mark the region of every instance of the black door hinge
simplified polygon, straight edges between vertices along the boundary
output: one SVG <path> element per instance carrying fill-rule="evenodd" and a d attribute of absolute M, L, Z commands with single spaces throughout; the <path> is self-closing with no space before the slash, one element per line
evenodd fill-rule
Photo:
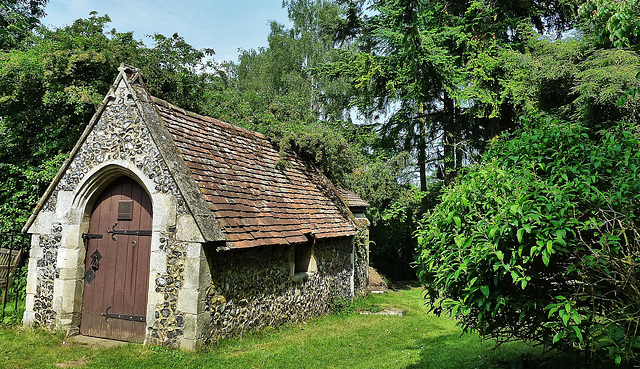
<path fill-rule="evenodd" d="M 117 227 L 118 223 L 116 223 L 112 226 L 112 230 L 107 231 L 107 233 L 112 234 L 111 238 L 115 241 L 116 241 L 115 235 L 119 235 L 140 236 L 152 236 L 152 231 L 150 230 L 116 230 L 115 228 Z"/>
<path fill-rule="evenodd" d="M 143 316 L 136 316 L 124 314 L 115 314 L 109 313 L 109 310 L 113 307 L 109 306 L 106 310 L 105 312 L 100 314 L 101 316 L 105 316 L 107 320 L 109 318 L 113 319 L 128 320 L 128 321 L 145 322 L 146 320 L 147 319 Z"/>

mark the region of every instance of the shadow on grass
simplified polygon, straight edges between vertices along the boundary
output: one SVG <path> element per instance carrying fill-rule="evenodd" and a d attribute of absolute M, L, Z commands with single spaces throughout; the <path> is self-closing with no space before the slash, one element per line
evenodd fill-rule
<path fill-rule="evenodd" d="M 615 368 L 615 364 L 611 362 L 591 361 L 579 354 L 575 355 L 542 351 L 542 347 L 529 345 L 523 342 L 510 342 L 496 347 L 492 340 L 479 341 L 478 336 L 449 334 L 424 340 L 420 349 L 420 359 L 417 363 L 407 366 L 406 369 L 559 369 L 586 369 Z"/>
<path fill-rule="evenodd" d="M 388 288 L 393 291 L 408 290 L 415 288 L 419 288 L 422 287 L 420 283 L 416 280 L 400 281 L 391 280 L 391 278 L 389 281 Z"/>

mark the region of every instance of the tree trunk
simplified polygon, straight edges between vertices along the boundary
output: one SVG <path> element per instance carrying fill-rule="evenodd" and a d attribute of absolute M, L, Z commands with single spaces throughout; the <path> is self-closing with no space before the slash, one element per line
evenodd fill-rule
<path fill-rule="evenodd" d="M 444 140 L 443 145 L 443 177 L 445 185 L 450 184 L 455 176 L 456 161 L 455 152 L 455 139 L 456 135 L 454 101 L 445 90 L 443 98 L 444 108 L 443 131 Z"/>
<path fill-rule="evenodd" d="M 424 104 L 420 102 L 419 107 L 419 112 L 420 116 L 419 121 L 418 153 L 419 176 L 420 178 L 420 188 L 422 192 L 426 192 L 427 190 L 426 158 L 426 133 L 425 120 L 423 116 L 424 112 Z"/>
<path fill-rule="evenodd" d="M 426 137 L 426 125 L 424 115 L 424 104 L 420 102 L 419 108 L 419 112 L 420 116 L 419 121 L 418 154 L 419 167 L 420 185 L 420 189 L 422 193 L 427 192 L 427 173 L 426 152 L 427 148 Z M 426 213 L 429 207 L 427 195 L 421 199 L 421 214 Z"/>
<path fill-rule="evenodd" d="M 455 168 L 456 174 L 458 169 L 463 167 L 464 152 L 462 149 L 462 127 L 460 127 L 460 120 L 456 118 L 459 116 L 460 110 L 458 107 L 454 107 L 453 111 L 454 129 L 456 133 L 454 139 L 454 148 L 456 160 L 455 163 Z"/>

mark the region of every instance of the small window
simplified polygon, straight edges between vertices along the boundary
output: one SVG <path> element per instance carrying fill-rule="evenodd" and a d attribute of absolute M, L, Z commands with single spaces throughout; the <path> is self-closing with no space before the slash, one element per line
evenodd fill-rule
<path fill-rule="evenodd" d="M 307 277 L 317 271 L 317 264 L 315 259 L 313 245 L 311 244 L 307 244 L 305 245 L 301 245 L 295 246 L 293 251 L 294 255 L 294 267 L 292 268 L 294 273 L 294 278 L 299 279 L 303 279 Z"/>
<path fill-rule="evenodd" d="M 129 220 L 129 221 L 133 219 L 133 200 L 121 200 L 118 204 L 118 220 L 122 220 L 126 221 Z"/>

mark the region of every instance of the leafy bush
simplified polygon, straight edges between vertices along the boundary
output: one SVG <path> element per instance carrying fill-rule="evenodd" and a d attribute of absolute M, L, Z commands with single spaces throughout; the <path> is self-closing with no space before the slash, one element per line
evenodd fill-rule
<path fill-rule="evenodd" d="M 579 14 L 583 24 L 582 28 L 586 30 L 594 36 L 596 44 L 603 45 L 612 44 L 616 47 L 634 46 L 637 47 L 640 40 L 640 1 L 636 0 L 624 1 L 598 0 L 588 0 L 580 7 Z"/>
<path fill-rule="evenodd" d="M 565 124 L 549 119 L 523 121 L 523 129 L 509 140 L 500 140 L 489 150 L 482 165 L 471 168 L 461 175 L 455 185 L 445 191 L 440 205 L 423 219 L 417 235 L 419 246 L 419 279 L 426 287 L 428 302 L 435 313 L 456 316 L 465 330 L 477 330 L 480 334 L 502 340 L 525 339 L 564 349 L 574 349 L 587 353 L 604 352 L 617 362 L 637 359 L 640 352 L 640 237 L 638 230 L 640 211 L 640 140 L 639 129 L 622 124 L 603 132 L 591 132 L 582 126 Z"/>

